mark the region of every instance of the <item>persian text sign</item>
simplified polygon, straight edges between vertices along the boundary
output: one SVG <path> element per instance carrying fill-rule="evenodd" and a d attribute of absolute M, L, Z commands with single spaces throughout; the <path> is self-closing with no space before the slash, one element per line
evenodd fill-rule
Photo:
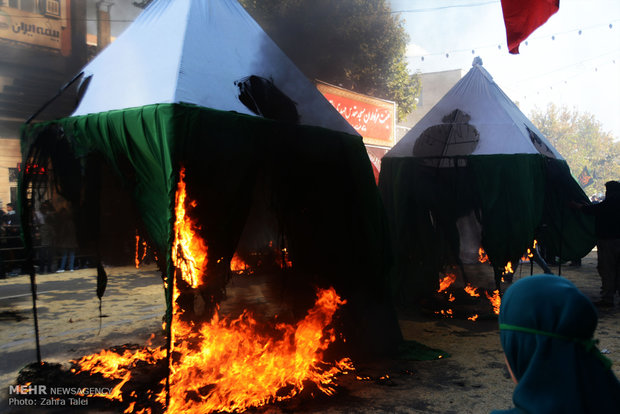
<path fill-rule="evenodd" d="M 57 49 L 61 49 L 61 24 L 60 20 L 46 18 L 39 14 L 31 13 L 8 7 L 0 7 L 0 38 L 40 46 Z"/>
<path fill-rule="evenodd" d="M 392 147 L 394 143 L 395 103 L 374 98 L 329 85 L 320 83 L 316 86 L 324 96 L 353 127 L 363 138 L 365 143 Z"/>

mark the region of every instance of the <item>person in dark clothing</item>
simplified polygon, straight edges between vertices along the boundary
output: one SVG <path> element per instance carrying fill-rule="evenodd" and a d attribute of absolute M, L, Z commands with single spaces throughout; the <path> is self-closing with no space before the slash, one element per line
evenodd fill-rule
<path fill-rule="evenodd" d="M 614 296 L 616 292 L 620 290 L 620 182 L 616 181 L 609 181 L 605 183 L 606 191 L 605 199 L 600 203 L 584 205 L 576 205 L 583 213 L 595 216 L 595 232 L 597 239 L 597 252 L 598 264 L 597 268 L 602 281 L 601 300 L 595 303 L 599 307 L 610 307 L 614 305 Z"/>
<path fill-rule="evenodd" d="M 598 321 L 597 310 L 590 301 L 572 282 L 560 277 L 548 275 L 534 275 L 519 280 L 509 287 L 502 298 L 499 318 L 500 340 L 505 356 L 507 366 L 516 386 L 513 393 L 514 408 L 507 410 L 495 410 L 490 414 L 551 414 L 617 413 L 620 406 L 620 383 L 611 368 L 612 362 L 597 349 L 594 335 Z"/>
<path fill-rule="evenodd" d="M 75 251 L 77 247 L 76 231 L 75 226 L 71 212 L 66 207 L 62 207 L 55 216 L 55 247 L 61 252 L 61 260 L 57 273 L 61 273 L 65 271 L 65 265 L 67 269 L 72 272 L 74 269 Z"/>
<path fill-rule="evenodd" d="M 37 214 L 37 219 L 38 231 L 40 239 L 39 258 L 39 274 L 51 273 L 53 271 L 54 247 L 54 222 L 55 212 L 52 204 L 49 200 L 42 203 L 39 214 Z"/>
<path fill-rule="evenodd" d="M 16 212 L 14 203 L 7 203 L 7 211 L 2 220 L 2 234 L 4 242 L 5 253 L 3 256 L 3 262 L 5 262 L 2 271 L 13 269 L 8 275 L 18 275 L 20 270 L 16 264 L 19 260 L 18 255 L 19 251 L 22 246 L 22 242 L 20 237 L 21 225 L 20 215 Z"/>
<path fill-rule="evenodd" d="M 20 231 L 19 227 L 21 223 L 20 218 L 15 209 L 15 205 L 12 203 L 7 203 L 7 212 L 3 217 L 2 224 L 4 228 L 6 234 L 12 236 L 18 236 Z"/>

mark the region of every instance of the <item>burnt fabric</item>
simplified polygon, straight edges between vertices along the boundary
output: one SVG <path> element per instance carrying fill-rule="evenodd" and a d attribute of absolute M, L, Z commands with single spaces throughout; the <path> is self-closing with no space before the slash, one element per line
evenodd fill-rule
<path fill-rule="evenodd" d="M 546 158 L 544 164 L 544 193 L 539 195 L 544 198 L 544 204 L 543 215 L 536 236 L 539 243 L 545 250 L 547 257 L 558 257 L 563 261 L 577 260 L 587 255 L 592 249 L 596 243 L 595 222 L 593 218 L 570 207 L 571 199 L 583 203 L 588 202 L 588 198 L 576 180 L 572 178 L 570 169 L 566 161 Z"/>
<path fill-rule="evenodd" d="M 515 54 L 519 54 L 519 45 L 535 30 L 549 19 L 559 8 L 559 0 L 503 0 L 501 1 L 506 31 L 507 41 L 509 52 Z"/>
<path fill-rule="evenodd" d="M 371 351 L 400 341 L 400 333 L 396 317 L 391 308 L 387 285 L 387 274 L 391 257 L 387 223 L 368 157 L 360 137 L 319 127 L 304 126 L 235 113 L 209 109 L 187 104 L 156 104 L 143 107 L 66 118 L 50 123 L 24 127 L 24 155 L 37 145 L 39 136 L 52 125 L 71 143 L 71 152 L 84 166 L 77 174 L 85 174 L 94 169 L 90 163 L 103 161 L 116 175 L 131 194 L 131 200 L 151 245 L 155 248 L 165 277 L 170 281 L 173 273 L 170 257 L 175 194 L 180 168 L 185 167 L 188 199 L 196 201 L 196 207 L 190 207 L 189 215 L 196 220 L 208 248 L 208 273 L 218 276 L 202 295 L 218 300 L 227 281 L 228 265 L 241 237 L 256 193 L 258 176 L 270 191 L 266 202 L 277 219 L 298 279 L 304 279 L 304 293 L 312 301 L 315 287 L 333 287 L 349 302 L 343 313 L 351 313 L 342 328 L 346 338 Z M 170 283 L 167 283 L 167 303 L 171 307 Z M 92 177 L 85 177 L 82 182 L 93 183 Z"/>
<path fill-rule="evenodd" d="M 620 405 L 620 383 L 610 368 L 611 363 L 597 348 L 593 336 L 597 324 L 598 316 L 594 305 L 569 281 L 560 277 L 547 275 L 535 275 L 518 280 L 504 293 L 499 316 L 500 338 L 507 360 L 518 383 L 513 394 L 514 409 L 501 411 L 493 411 L 492 414 L 509 413 L 549 414 L 606 413 L 618 412 Z"/>
<path fill-rule="evenodd" d="M 595 243 L 593 218 L 569 208 L 570 200 L 587 202 L 587 197 L 572 176 L 567 163 L 551 143 L 508 97 L 483 67 L 479 57 L 472 61 L 472 67 L 383 158 L 379 182 L 394 240 L 395 265 L 392 279 L 394 292 L 403 297 L 427 296 L 437 291 L 439 269 L 455 266 L 463 276 L 468 270 L 465 265 L 478 263 L 479 247 L 485 250 L 492 265 L 496 288 L 500 289 L 501 275 L 509 261 L 514 268 L 523 254 L 537 241 L 548 257 L 558 256 L 563 260 L 579 259 L 588 253 Z"/>
<path fill-rule="evenodd" d="M 548 255 L 560 257 L 564 260 L 572 260 L 585 256 L 595 244 L 593 219 L 569 207 L 569 200 L 588 200 L 586 196 L 571 176 L 565 160 L 550 159 L 539 154 L 496 154 L 498 155 L 470 156 L 451 159 L 444 157 L 440 167 L 424 158 L 383 158 L 379 185 L 391 229 L 394 259 L 391 275 L 392 292 L 402 301 L 408 302 L 432 295 L 438 288 L 438 273 L 446 267 L 459 265 L 459 236 L 456 221 L 472 212 L 480 224 L 482 233 L 482 246 L 495 268 L 502 269 L 509 261 L 515 264 L 535 239 L 544 246 Z M 449 161 L 453 166 L 447 167 Z"/>

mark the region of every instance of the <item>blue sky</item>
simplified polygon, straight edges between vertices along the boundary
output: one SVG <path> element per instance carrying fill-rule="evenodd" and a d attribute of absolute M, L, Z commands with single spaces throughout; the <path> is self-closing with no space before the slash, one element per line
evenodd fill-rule
<path fill-rule="evenodd" d="M 408 62 L 411 71 L 430 72 L 457 69 L 469 70 L 474 56 L 481 56 L 484 66 L 507 95 L 517 103 L 527 116 L 533 108 L 545 109 L 550 102 L 593 115 L 602 125 L 602 130 L 610 132 L 620 141 L 620 0 L 561 0 L 559 11 L 529 37 L 527 46 L 522 43 L 519 56 L 508 53 L 500 0 L 390 0 L 393 11 L 399 11 L 409 35 Z"/>

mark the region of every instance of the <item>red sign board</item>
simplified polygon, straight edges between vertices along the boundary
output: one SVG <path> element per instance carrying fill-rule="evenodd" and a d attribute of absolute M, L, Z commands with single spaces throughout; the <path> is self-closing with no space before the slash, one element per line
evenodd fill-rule
<path fill-rule="evenodd" d="M 381 168 L 381 160 L 383 156 L 387 153 L 387 149 L 378 148 L 366 147 L 367 152 L 372 166 L 376 184 L 378 184 L 379 180 L 379 176 Z"/>
<path fill-rule="evenodd" d="M 394 131 L 396 107 L 394 102 L 386 101 L 349 91 L 344 89 L 321 83 L 316 86 L 324 96 L 353 127 L 362 136 L 365 143 L 390 147 L 394 146 Z"/>

